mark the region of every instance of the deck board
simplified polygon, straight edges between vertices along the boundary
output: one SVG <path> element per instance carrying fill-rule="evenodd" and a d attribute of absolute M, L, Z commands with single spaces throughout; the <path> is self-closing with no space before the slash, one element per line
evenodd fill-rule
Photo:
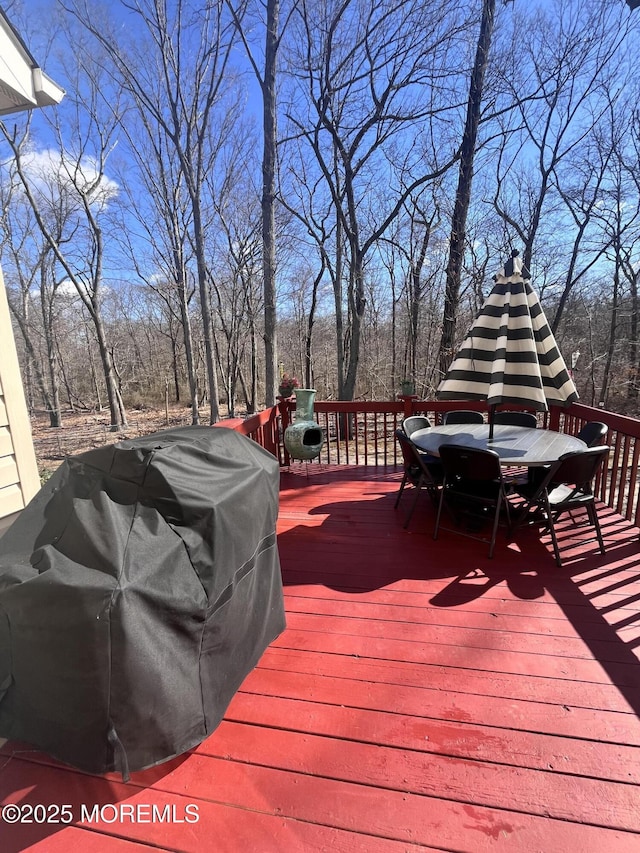
<path fill-rule="evenodd" d="M 601 510 L 607 553 L 600 556 L 587 528 L 574 529 L 569 521 L 558 524 L 565 566 L 557 569 L 548 538 L 526 529 L 512 544 L 499 534 L 494 560 L 487 560 L 485 545 L 444 531 L 436 542 L 432 537 L 434 510 L 422 494 L 409 531 L 402 526 L 411 495 L 407 492 L 397 512 L 393 507 L 400 476 L 392 471 L 300 465 L 283 472 L 278 530 L 288 627 L 245 680 L 217 731 L 188 755 L 134 776 L 126 785 L 115 775 L 91 778 L 23 745 L 9 743 L 0 749 L 0 800 L 4 803 L 143 804 L 180 811 L 190 802 L 199 805 L 199 823 L 103 821 L 93 825 L 0 827 L 1 851 L 97 850 L 124 853 L 147 850 L 222 851 L 364 851 L 374 853 L 417 850 L 486 851 L 639 851 L 640 847 L 640 557 L 637 529 L 608 509 Z"/>

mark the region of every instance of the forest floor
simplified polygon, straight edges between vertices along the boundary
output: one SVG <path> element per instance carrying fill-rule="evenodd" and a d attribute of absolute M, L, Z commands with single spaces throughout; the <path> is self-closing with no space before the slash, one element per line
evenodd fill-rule
<path fill-rule="evenodd" d="M 183 404 L 171 404 L 168 410 L 168 418 L 164 407 L 155 409 L 150 407 L 132 409 L 127 412 L 128 428 L 120 432 L 111 432 L 109 412 L 93 413 L 84 412 L 80 413 L 63 412 L 62 427 L 52 428 L 49 424 L 49 416 L 45 413 L 35 413 L 30 420 L 36 457 L 41 478 L 44 481 L 56 470 L 66 457 L 97 447 L 176 426 L 188 426 L 191 422 L 191 409 Z M 202 425 L 209 423 L 209 411 L 204 409 L 200 412 Z M 226 412 L 220 412 L 224 417 Z"/>

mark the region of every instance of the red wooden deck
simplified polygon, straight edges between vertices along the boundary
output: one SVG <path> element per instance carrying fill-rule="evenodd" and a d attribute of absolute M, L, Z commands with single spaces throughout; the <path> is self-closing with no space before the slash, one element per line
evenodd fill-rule
<path fill-rule="evenodd" d="M 564 567 L 557 569 L 548 542 L 529 531 L 509 546 L 500 536 L 493 561 L 486 558 L 487 546 L 444 531 L 436 543 L 432 538 L 433 511 L 423 494 L 409 533 L 402 529 L 403 512 L 392 509 L 400 475 L 373 469 L 332 469 L 299 465 L 282 475 L 279 539 L 289 626 L 246 680 L 217 731 L 194 752 L 121 783 L 117 777 L 96 778 L 65 767 L 21 744 L 7 743 L 0 754 L 0 802 L 51 807 L 70 803 L 75 824 L 0 824 L 0 850 L 140 852 L 144 850 L 217 851 L 338 851 L 371 853 L 414 850 L 579 852 L 640 851 L 640 552 L 637 529 L 606 508 L 601 514 L 608 554 L 599 556 L 593 542 L 573 542 L 569 524 L 560 525 Z M 100 808 L 103 820 L 83 823 L 81 805 Z M 189 823 L 188 804 L 198 805 L 198 823 Z"/>

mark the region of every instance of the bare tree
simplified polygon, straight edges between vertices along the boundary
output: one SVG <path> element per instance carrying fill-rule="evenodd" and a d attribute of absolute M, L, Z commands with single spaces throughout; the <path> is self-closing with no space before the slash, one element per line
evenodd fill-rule
<path fill-rule="evenodd" d="M 446 65 L 448 50 L 460 27 L 441 5 L 424 6 L 405 0 L 383 2 L 344 0 L 319 7 L 315 4 L 300 2 L 295 41 L 289 60 L 291 71 L 300 81 L 296 101 L 287 110 L 293 133 L 306 141 L 313 153 L 336 215 L 333 258 L 338 344 L 338 386 L 340 399 L 353 399 L 357 379 L 362 329 L 366 308 L 365 264 L 369 253 L 402 210 L 407 198 L 428 182 L 441 176 L 455 161 L 457 155 L 428 159 L 428 138 L 421 139 L 421 131 L 429 121 L 431 132 L 452 104 L 440 102 L 435 81 Z M 346 324 L 342 334 L 343 300 L 343 261 L 346 266 Z"/>
<path fill-rule="evenodd" d="M 574 0 L 570 3 L 562 2 L 547 10 L 538 10 L 534 18 L 525 20 L 515 16 L 515 27 L 510 43 L 519 45 L 517 52 L 512 52 L 512 65 L 503 70 L 503 86 L 510 93 L 515 110 L 504 113 L 508 122 L 503 126 L 502 145 L 495 160 L 496 174 L 493 202 L 496 210 L 523 246 L 523 262 L 531 270 L 535 242 L 547 222 L 547 228 L 555 228 L 559 201 L 557 188 L 571 176 L 571 170 L 562 171 L 570 156 L 597 127 L 600 119 L 607 111 L 607 101 L 599 98 L 600 92 L 616 75 L 629 25 L 620 11 L 609 4 L 594 4 L 581 0 Z"/>
<path fill-rule="evenodd" d="M 628 252 L 622 267 L 622 271 L 629 284 L 630 292 L 629 368 L 630 375 L 628 389 L 628 399 L 632 405 L 637 406 L 637 402 L 640 395 L 640 346 L 639 341 L 640 319 L 640 304 L 639 295 L 640 263 L 638 259 L 638 244 L 640 236 L 636 228 L 636 240 L 632 250 Z M 626 174 L 633 182 L 636 193 L 636 199 L 640 199 L 640 110 L 636 107 L 632 114 L 630 156 L 623 161 Z M 633 100 L 637 105 L 637 97 Z"/>
<path fill-rule="evenodd" d="M 407 200 L 403 211 L 380 245 L 380 251 L 391 286 L 391 388 L 399 388 L 401 378 L 412 383 L 418 394 L 433 389 L 429 368 L 433 363 L 433 345 L 439 327 L 434 309 L 439 301 L 440 293 L 439 282 L 442 276 L 442 240 L 439 233 L 440 215 L 439 187 L 434 187 Z"/>
<path fill-rule="evenodd" d="M 197 273 L 210 399 L 210 423 L 216 422 L 219 417 L 217 373 L 215 363 L 215 343 L 209 288 L 210 273 L 207 262 L 203 190 L 206 170 L 210 163 L 212 126 L 216 109 L 223 99 L 228 67 L 235 41 L 235 26 L 225 16 L 225 0 L 215 0 L 203 6 L 187 0 L 177 0 L 170 10 L 162 0 L 135 0 L 127 8 L 137 21 L 135 36 L 126 47 L 122 43 L 121 30 L 116 33 L 107 29 L 104 21 L 98 21 L 87 4 L 79 2 L 65 8 L 77 18 L 102 47 L 110 60 L 115 74 L 131 97 L 136 109 L 163 130 L 165 142 L 177 156 L 191 205 L 192 237 Z"/>
<path fill-rule="evenodd" d="M 212 281 L 217 300 L 219 320 L 225 344 L 225 352 L 219 352 L 220 368 L 224 381 L 230 415 L 235 415 L 238 384 L 242 387 L 248 412 L 255 411 L 257 402 L 257 314 L 260 301 L 256 286 L 259 279 L 258 271 L 261 257 L 260 234 L 260 218 L 251 212 L 253 197 L 249 196 L 243 205 L 237 195 L 232 203 L 228 198 L 216 206 L 216 220 L 220 235 L 220 242 L 217 267 L 218 272 Z M 242 369 L 248 355 L 249 376 Z M 239 174 L 238 186 L 242 186 Z"/>
<path fill-rule="evenodd" d="M 470 204 L 478 130 L 480 122 L 485 73 L 488 65 L 495 15 L 495 0 L 483 0 L 479 33 L 473 67 L 471 72 L 464 131 L 461 140 L 458 180 L 451 223 L 449 254 L 446 271 L 446 284 L 439 358 L 440 375 L 445 375 L 453 356 L 465 242 L 467 216 Z"/>
<path fill-rule="evenodd" d="M 418 362 L 421 321 L 425 296 L 431 289 L 436 271 L 431 270 L 431 275 L 425 275 L 427 259 L 434 230 L 438 227 L 440 212 L 436 201 L 427 212 L 417 200 L 410 211 L 409 264 L 407 280 L 407 298 L 409 321 L 408 343 L 409 347 L 409 370 L 408 374 L 415 384 L 418 377 Z"/>
<path fill-rule="evenodd" d="M 296 140 L 296 152 L 291 161 L 283 160 L 283 171 L 296 171 L 296 180 L 288 183 L 280 192 L 280 203 L 303 229 L 294 239 L 297 246 L 297 253 L 304 258 L 302 280 L 306 282 L 311 276 L 312 282 L 310 293 L 304 285 L 300 287 L 298 297 L 303 300 L 307 308 L 303 374 L 306 387 L 312 387 L 314 372 L 312 358 L 314 329 L 318 307 L 318 296 L 321 283 L 326 273 L 331 281 L 336 309 L 336 326 L 339 361 L 343 353 L 342 344 L 342 306 L 340 277 L 337 273 L 337 263 L 332 261 L 330 247 L 340 230 L 330 198 L 317 190 L 321 180 L 305 160 L 304 152 L 300 148 L 300 140 Z"/>
<path fill-rule="evenodd" d="M 131 173 L 131 163 L 127 163 L 122 181 L 130 201 L 131 214 L 146 238 L 147 252 L 140 252 L 140 234 L 132 235 L 131 230 L 123 226 L 122 237 L 128 258 L 140 279 L 158 295 L 168 312 L 169 319 L 179 321 L 183 339 L 190 400 L 192 425 L 197 425 L 200 420 L 199 410 L 200 396 L 197 379 L 193 338 L 191 305 L 194 293 L 190 264 L 192 257 L 189 235 L 192 227 L 191 204 L 179 158 L 174 149 L 166 145 L 164 129 L 145 110 L 138 110 L 135 117 L 130 114 L 121 126 L 129 141 L 129 148 L 137 165 L 140 184 L 125 180 Z M 174 382 L 177 398 L 180 392 L 174 365 Z M 142 203 L 140 188 L 147 192 Z"/>
<path fill-rule="evenodd" d="M 264 339 L 265 343 L 265 404 L 270 407 L 275 401 L 275 393 L 277 370 L 277 327 L 276 282 L 275 211 L 276 185 L 275 177 L 277 137 L 276 118 L 276 68 L 278 48 L 280 39 L 279 28 L 280 0 L 266 0 L 266 24 L 264 76 L 261 82 L 263 105 L 262 224 L 263 256 Z"/>
<path fill-rule="evenodd" d="M 2 211 L 2 232 L 0 248 L 8 289 L 7 296 L 10 310 L 19 328 L 24 342 L 25 354 L 23 367 L 26 395 L 30 411 L 34 410 L 35 400 L 34 382 L 49 415 L 51 426 L 61 426 L 61 412 L 54 402 L 57 373 L 53 369 L 47 384 L 39 351 L 39 341 L 47 334 L 40 324 L 44 315 L 53 313 L 51 291 L 45 287 L 39 288 L 42 301 L 40 313 L 34 303 L 32 292 L 39 277 L 42 284 L 48 279 L 42 271 L 49 248 L 38 229 L 30 206 L 20 191 L 20 182 L 16 183 L 10 163 L 6 176 L 0 184 L 0 207 Z M 53 364 L 50 358 L 49 366 L 50 372 Z"/>
<path fill-rule="evenodd" d="M 126 412 L 117 384 L 102 309 L 104 242 L 103 225 L 110 202 L 115 198 L 115 187 L 107 179 L 105 169 L 117 122 L 109 110 L 109 120 L 101 109 L 102 105 L 97 77 L 88 73 L 65 103 L 65 119 L 57 112 L 52 121 L 52 130 L 56 139 L 59 153 L 51 155 L 45 164 L 44 175 L 34 176 L 29 174 L 29 154 L 23 144 L 25 138 L 15 125 L 11 131 L 1 122 L 0 130 L 11 147 L 16 169 L 38 226 L 51 249 L 60 268 L 76 289 L 92 321 L 99 349 L 109 405 L 112 429 L 126 427 Z M 75 152 L 67 150 L 65 133 L 70 127 L 75 140 Z M 43 178 L 53 202 L 40 190 Z"/>
<path fill-rule="evenodd" d="M 277 322 L 276 212 L 277 190 L 276 180 L 278 148 L 277 109 L 277 78 L 278 56 L 288 21 L 297 4 L 297 0 L 292 0 L 282 26 L 280 20 L 280 0 L 265 0 L 259 4 L 263 9 L 264 31 L 264 55 L 261 63 L 251 43 L 243 18 L 246 12 L 246 4 L 228 0 L 239 35 L 245 47 L 247 56 L 260 88 L 262 99 L 262 118 L 263 138 L 261 210 L 262 216 L 262 253 L 264 321 L 265 383 L 265 403 L 267 407 L 274 404 L 276 387 L 278 383 L 277 366 L 278 359 Z"/>
<path fill-rule="evenodd" d="M 607 402 L 613 375 L 612 368 L 617 351 L 624 347 L 620 332 L 623 326 L 623 287 L 625 280 L 631 285 L 632 295 L 637 286 L 637 272 L 634 268 L 634 257 L 637 265 L 640 218 L 640 196 L 638 192 L 637 163 L 630 164 L 623 148 L 624 130 L 620 124 L 612 122 L 606 148 L 610 154 L 607 180 L 600 194 L 600 206 L 596 216 L 604 235 L 604 244 L 612 263 L 611 298 L 607 300 L 610 318 L 604 370 L 599 396 L 599 403 L 604 406 Z M 632 347 L 622 372 L 627 374 L 629 384 L 634 383 L 635 377 L 634 367 L 637 356 L 637 338 L 632 338 Z M 637 329 L 637 317 L 632 317 L 631 327 Z M 622 385 L 620 376 L 617 385 Z"/>
<path fill-rule="evenodd" d="M 555 312 L 550 325 L 553 332 L 557 333 L 570 294 L 573 289 L 598 262 L 607 249 L 607 241 L 600 241 L 599 245 L 585 246 L 586 241 L 590 234 L 590 227 L 602 199 L 602 186 L 608 171 L 612 150 L 597 144 L 586 144 L 581 152 L 582 156 L 570 158 L 572 162 L 571 177 L 563 186 L 558 186 L 558 191 L 569 212 L 574 228 L 571 252 L 566 271 L 564 286 L 556 304 Z"/>

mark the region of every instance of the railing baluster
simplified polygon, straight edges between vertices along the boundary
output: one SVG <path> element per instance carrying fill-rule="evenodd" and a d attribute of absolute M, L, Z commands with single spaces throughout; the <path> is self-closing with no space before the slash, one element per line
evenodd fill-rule
<path fill-rule="evenodd" d="M 640 462 L 640 439 L 636 438 L 633 441 L 633 453 L 630 468 L 630 473 L 629 482 L 627 490 L 629 495 L 626 518 L 637 526 L 640 524 L 640 498 L 638 492 L 638 469 Z"/>
<path fill-rule="evenodd" d="M 610 455 L 609 460 L 609 473 L 607 485 L 608 487 L 608 494 L 605 495 L 604 499 L 609 506 L 613 506 L 615 502 L 615 497 L 617 490 L 615 486 L 618 480 L 620 449 L 620 436 L 616 432 L 613 444 L 611 446 L 613 451 Z"/>
<path fill-rule="evenodd" d="M 616 506 L 616 510 L 620 515 L 624 515 L 624 505 L 627 498 L 626 491 L 624 487 L 624 481 L 626 473 L 629 469 L 628 464 L 629 456 L 630 452 L 629 447 L 629 436 L 622 436 L 622 450 L 620 464 L 620 470 L 621 474 L 620 481 L 620 486 L 618 490 L 618 496 Z"/>

